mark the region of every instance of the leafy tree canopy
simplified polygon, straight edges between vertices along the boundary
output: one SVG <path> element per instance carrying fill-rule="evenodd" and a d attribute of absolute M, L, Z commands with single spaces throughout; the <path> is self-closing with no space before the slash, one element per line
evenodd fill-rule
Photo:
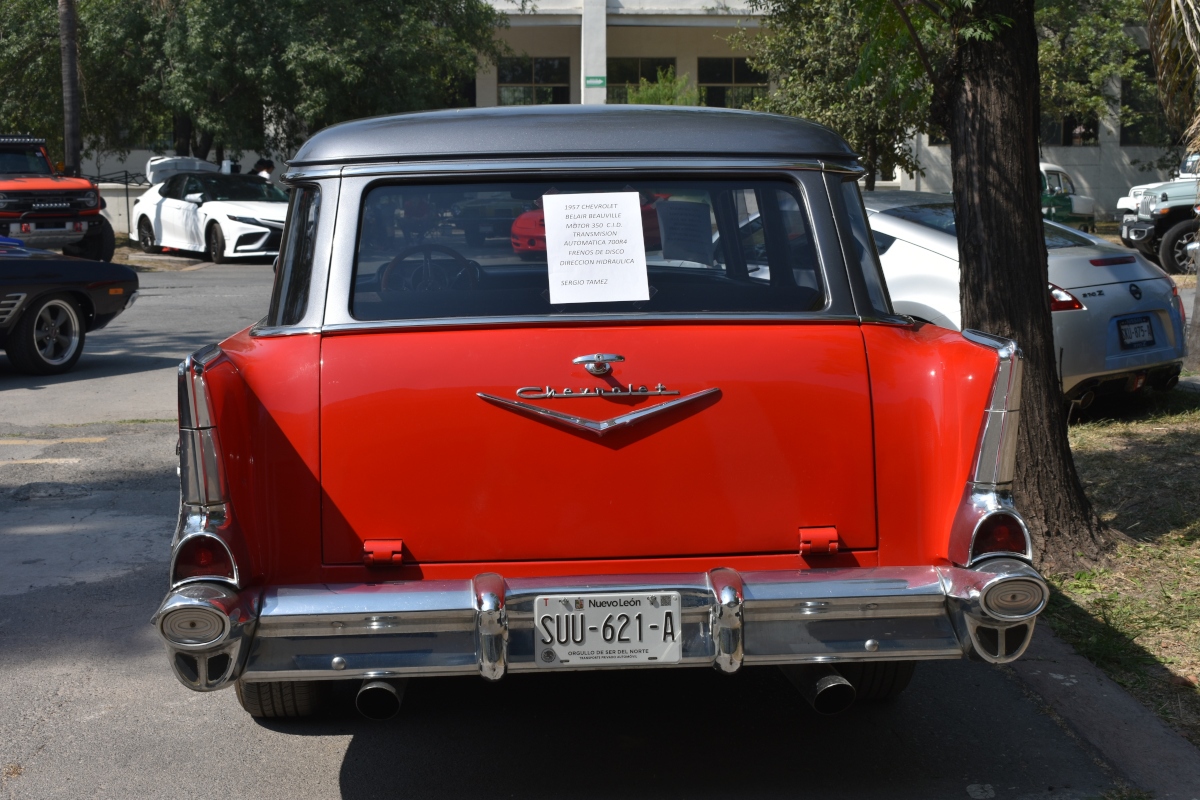
<path fill-rule="evenodd" d="M 826 125 L 840 132 L 862 156 L 868 171 L 868 188 L 873 188 L 875 172 L 890 174 L 896 166 L 911 172 L 919 168 L 910 146 L 912 132 L 926 130 L 929 117 L 929 90 L 913 48 L 901 37 L 891 42 L 889 70 L 863 70 L 862 53 L 871 43 L 878 19 L 864 14 L 861 5 L 853 0 L 755 0 L 755 8 L 766 13 L 764 34 L 753 37 L 743 30 L 734 43 L 749 49 L 753 66 L 771 75 L 776 88 L 772 94 L 756 101 L 756 108 L 803 117 Z"/>
<path fill-rule="evenodd" d="M 87 151 L 124 152 L 174 135 L 176 152 L 207 158 L 211 150 L 290 150 L 312 131 L 345 119 L 459 104 L 461 87 L 474 77 L 479 60 L 495 60 L 505 48 L 495 35 L 507 18 L 484 0 L 347 0 L 334 4 L 315 0 L 78 0 L 81 87 L 83 94 L 82 128 Z M 61 73 L 56 8 L 45 0 L 5 0 L 0 5 L 0 77 L 7 90 L 0 97 L 0 116 L 6 128 L 48 137 L 55 152 L 61 150 L 62 124 Z"/>

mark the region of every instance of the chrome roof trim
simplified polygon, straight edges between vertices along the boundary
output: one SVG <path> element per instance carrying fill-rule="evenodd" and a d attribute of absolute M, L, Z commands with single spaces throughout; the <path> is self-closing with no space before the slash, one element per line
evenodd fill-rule
<path fill-rule="evenodd" d="M 460 318 L 363 321 L 327 324 L 318 329 L 304 329 L 304 333 L 319 332 L 323 334 L 354 333 L 408 329 L 503 326 L 508 327 L 533 326 L 568 326 L 602 324 L 688 323 L 698 322 L 767 323 L 860 324 L 860 317 L 853 315 L 832 315 L 813 312 L 802 314 L 742 314 L 725 316 L 714 314 L 645 315 L 627 314 L 566 316 L 484 317 L 466 317 Z"/>
<path fill-rule="evenodd" d="M 318 334 L 322 332 L 322 328 L 318 326 L 268 326 L 257 324 L 250 328 L 249 335 L 253 338 L 274 338 L 290 336 Z"/>
<path fill-rule="evenodd" d="M 818 160 L 781 158 L 741 157 L 670 156 L 661 158 L 643 157 L 629 157 L 481 159 L 411 161 L 385 160 L 321 169 L 322 177 L 327 177 L 330 170 L 344 177 L 355 177 L 401 175 L 451 175 L 463 177 L 482 172 L 496 175 L 513 174 L 528 179 L 536 179 L 539 172 L 632 171 L 687 169 L 694 172 L 697 168 L 712 170 L 833 170 L 850 173 L 855 170 Z M 293 174 L 311 176 L 316 170 L 305 169 Z M 299 179 L 288 173 L 284 180 Z"/>

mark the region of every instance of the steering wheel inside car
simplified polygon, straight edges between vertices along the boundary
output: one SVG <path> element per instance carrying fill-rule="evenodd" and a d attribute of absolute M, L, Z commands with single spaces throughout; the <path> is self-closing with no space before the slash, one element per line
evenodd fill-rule
<path fill-rule="evenodd" d="M 479 279 L 479 265 L 452 248 L 444 245 L 423 243 L 401 249 L 379 272 L 379 286 L 381 291 L 422 291 L 454 289 L 475 289 Z M 451 258 L 448 263 L 444 260 L 435 261 L 432 256 L 439 253 Z M 420 254 L 421 259 L 405 262 L 413 256 Z"/>

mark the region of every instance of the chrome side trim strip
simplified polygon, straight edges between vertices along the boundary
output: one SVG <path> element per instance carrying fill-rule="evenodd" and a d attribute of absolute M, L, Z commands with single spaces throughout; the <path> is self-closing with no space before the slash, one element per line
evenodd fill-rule
<path fill-rule="evenodd" d="M 973 477 L 973 483 L 997 486 L 1011 484 L 1014 473 L 1023 371 L 1023 353 L 1013 340 L 969 329 L 961 333 L 968 340 L 995 350 L 999 360 L 993 382 L 992 393 L 985 414 Z"/>
<path fill-rule="evenodd" d="M 253 338 L 274 338 L 290 336 L 320 334 L 322 329 L 318 326 L 265 326 L 261 321 L 250 328 L 249 335 Z"/>

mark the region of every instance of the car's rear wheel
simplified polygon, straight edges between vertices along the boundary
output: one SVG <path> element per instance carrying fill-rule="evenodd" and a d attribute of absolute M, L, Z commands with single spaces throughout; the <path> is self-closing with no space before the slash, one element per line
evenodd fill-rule
<path fill-rule="evenodd" d="M 320 707 L 320 686 L 318 681 L 261 682 L 248 682 L 238 680 L 234 686 L 239 703 L 250 715 L 257 718 L 299 718 L 313 715 Z"/>
<path fill-rule="evenodd" d="M 1178 223 L 1167 231 L 1162 238 L 1158 251 L 1160 265 L 1168 272 L 1178 274 L 1194 272 L 1195 268 L 1187 257 L 1186 245 L 1196 239 L 1197 231 L 1200 227 L 1200 220 L 1192 219 Z"/>
<path fill-rule="evenodd" d="M 208 229 L 206 240 L 207 248 L 206 255 L 210 258 L 213 263 L 220 264 L 228 262 L 225 253 L 225 239 L 219 224 L 213 223 Z"/>
<path fill-rule="evenodd" d="M 31 374 L 45 375 L 62 373 L 71 369 L 82 355 L 85 338 L 84 318 L 76 301 L 67 294 L 52 294 L 38 299 L 28 306 L 6 339 L 5 346 L 9 360 L 17 370 Z"/>
<path fill-rule="evenodd" d="M 877 702 L 891 700 L 898 696 L 908 687 L 915 670 L 915 661 L 880 661 L 878 662 L 853 662 L 839 665 L 838 669 L 856 690 L 856 702 Z"/>
<path fill-rule="evenodd" d="M 156 244 L 156 239 L 152 223 L 145 217 L 139 218 L 137 229 L 139 246 L 142 251 L 149 254 L 157 254 L 162 252 L 162 248 Z"/>

